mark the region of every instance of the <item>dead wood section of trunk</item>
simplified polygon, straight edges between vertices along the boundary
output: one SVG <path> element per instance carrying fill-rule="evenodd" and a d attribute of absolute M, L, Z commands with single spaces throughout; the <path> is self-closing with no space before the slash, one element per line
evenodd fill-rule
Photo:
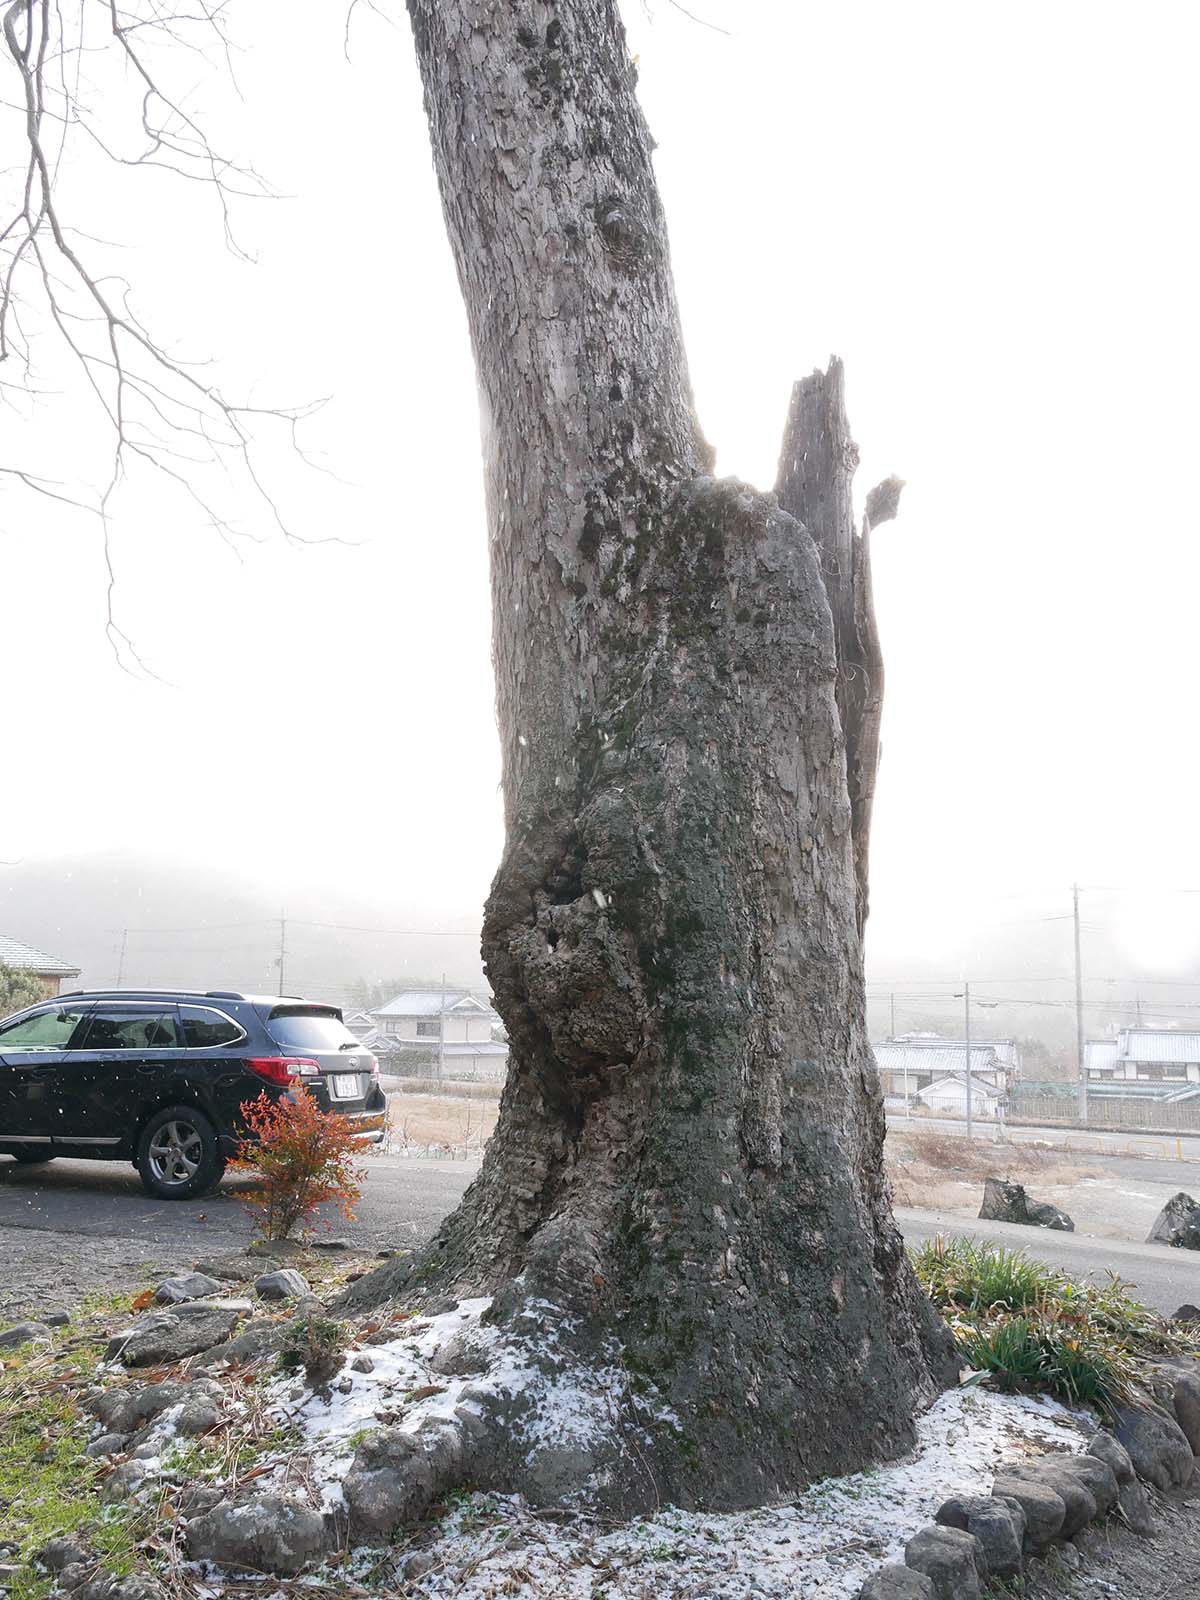
<path fill-rule="evenodd" d="M 581 1364 L 616 1363 L 622 1375 L 610 1429 L 570 1451 L 517 1448 L 520 1404 L 492 1416 L 489 1440 L 441 1450 L 446 1470 L 550 1499 L 580 1490 L 616 1510 L 643 1510 L 659 1502 L 745 1506 L 907 1448 L 915 1414 L 952 1370 L 948 1339 L 910 1273 L 882 1172 L 883 1106 L 866 1044 L 855 825 L 839 697 L 856 595 L 853 560 L 846 568 L 847 603 L 826 546 L 770 495 L 714 478 L 691 398 L 651 149 L 614 0 L 409 0 L 439 183 L 478 366 L 487 485 L 507 843 L 484 917 L 484 961 L 512 1045 L 509 1077 L 480 1175 L 430 1246 L 353 1286 L 348 1309 L 449 1291 L 493 1293 L 492 1326 L 537 1329 Z M 784 458 L 802 462 L 807 503 L 850 509 L 845 432 L 817 446 L 793 415 Z M 840 367 L 826 377 L 841 406 Z"/>

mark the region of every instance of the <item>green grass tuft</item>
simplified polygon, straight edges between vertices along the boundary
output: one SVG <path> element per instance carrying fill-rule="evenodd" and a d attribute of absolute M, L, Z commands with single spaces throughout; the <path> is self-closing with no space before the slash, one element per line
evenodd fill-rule
<path fill-rule="evenodd" d="M 938 1238 L 912 1253 L 916 1273 L 936 1307 L 947 1317 L 965 1360 L 1003 1389 L 1047 1392 L 1071 1405 L 1090 1404 L 1107 1413 L 1131 1397 L 1139 1362 L 1165 1354 L 1193 1354 L 1199 1342 L 1133 1298 L 1127 1285 L 1112 1273 L 1104 1285 L 1082 1284 L 1022 1253 L 965 1238 Z"/>

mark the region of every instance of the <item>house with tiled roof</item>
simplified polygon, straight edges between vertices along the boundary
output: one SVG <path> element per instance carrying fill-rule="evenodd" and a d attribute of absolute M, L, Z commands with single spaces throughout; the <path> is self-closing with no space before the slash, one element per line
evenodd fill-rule
<path fill-rule="evenodd" d="M 363 1038 L 363 1043 L 379 1057 L 382 1069 L 395 1073 L 469 1080 L 502 1080 L 507 1067 L 508 1045 L 496 1036 L 502 1021 L 489 1004 L 467 990 L 458 989 L 406 990 L 369 1014 L 376 1030 Z"/>
<path fill-rule="evenodd" d="M 1085 1069 L 1090 1093 L 1128 1098 L 1179 1099 L 1200 1097 L 1200 1032 L 1181 1029 L 1154 1029 L 1133 1027 L 1120 1030 L 1115 1038 L 1088 1041 L 1085 1045 Z"/>
<path fill-rule="evenodd" d="M 6 934 L 0 932 L 0 966 L 31 973 L 40 980 L 44 998 L 59 994 L 64 979 L 79 978 L 81 969 L 55 956 L 49 955 Z"/>

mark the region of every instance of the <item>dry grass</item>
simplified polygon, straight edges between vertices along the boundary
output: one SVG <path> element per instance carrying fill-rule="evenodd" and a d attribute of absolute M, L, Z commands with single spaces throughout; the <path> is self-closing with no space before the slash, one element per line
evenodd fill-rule
<path fill-rule="evenodd" d="M 390 1094 L 388 1104 L 388 1135 L 384 1148 L 391 1152 L 422 1155 L 462 1157 L 480 1152 L 495 1127 L 498 1115 L 498 1101 L 490 1096 L 484 1099 L 402 1092 Z"/>
<path fill-rule="evenodd" d="M 897 1205 L 930 1209 L 962 1209 L 969 1201 L 973 1210 L 978 1204 L 978 1184 L 988 1177 L 1001 1177 L 1025 1184 L 1073 1185 L 1086 1178 L 1102 1176 L 1097 1170 L 1068 1164 L 1061 1151 L 1027 1144 L 992 1143 L 929 1131 L 889 1133 L 885 1160 Z"/>

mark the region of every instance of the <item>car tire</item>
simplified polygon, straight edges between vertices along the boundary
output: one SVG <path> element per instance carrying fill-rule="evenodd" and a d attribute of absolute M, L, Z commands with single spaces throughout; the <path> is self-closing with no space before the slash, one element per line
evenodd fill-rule
<path fill-rule="evenodd" d="M 52 1153 L 44 1153 L 39 1150 L 11 1151 L 14 1160 L 23 1165 L 45 1164 L 53 1161 L 56 1156 Z"/>
<path fill-rule="evenodd" d="M 210 1119 L 202 1112 L 187 1106 L 171 1106 L 158 1111 L 146 1125 L 139 1140 L 136 1165 L 144 1188 L 152 1197 L 173 1200 L 186 1200 L 205 1194 L 219 1183 L 225 1167 L 216 1131 Z"/>

